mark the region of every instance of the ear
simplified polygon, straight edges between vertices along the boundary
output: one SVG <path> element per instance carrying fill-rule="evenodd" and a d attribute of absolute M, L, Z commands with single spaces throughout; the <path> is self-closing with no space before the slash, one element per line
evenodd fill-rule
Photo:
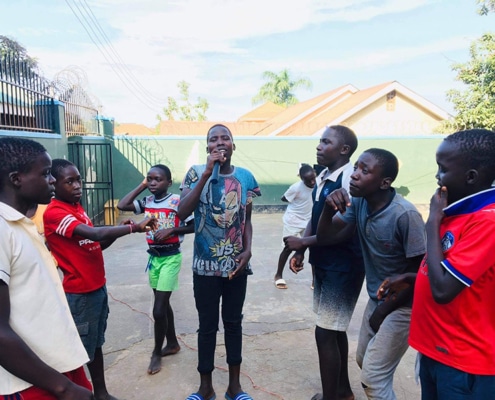
<path fill-rule="evenodd" d="M 234 142 L 232 145 L 233 151 L 237 150 L 236 149 L 236 146 Z"/>
<path fill-rule="evenodd" d="M 383 178 L 381 183 L 380 188 L 382 190 L 387 190 L 391 187 L 393 180 L 389 177 L 385 177 L 387 178 Z"/>
<path fill-rule="evenodd" d="M 9 180 L 14 187 L 20 187 L 21 183 L 21 179 L 20 174 L 18 171 L 13 171 L 15 172 L 10 172 L 8 176 Z"/>
<path fill-rule="evenodd" d="M 480 177 L 479 171 L 475 169 L 471 169 L 467 171 L 465 175 L 466 177 L 466 182 L 468 185 L 472 185 L 477 183 Z"/>
<path fill-rule="evenodd" d="M 172 186 L 173 182 L 171 179 L 168 184 L 169 187 Z"/>
<path fill-rule="evenodd" d="M 350 150 L 350 146 L 346 144 L 344 144 L 341 149 L 340 155 L 345 155 L 349 154 Z"/>
<path fill-rule="evenodd" d="M 206 153 L 209 154 L 209 151 L 207 146 L 206 149 Z"/>

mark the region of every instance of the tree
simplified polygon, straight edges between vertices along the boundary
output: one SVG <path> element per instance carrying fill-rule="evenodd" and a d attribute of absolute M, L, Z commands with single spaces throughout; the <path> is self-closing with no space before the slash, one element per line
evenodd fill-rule
<path fill-rule="evenodd" d="M 41 78 L 38 71 L 38 63 L 36 58 L 30 56 L 25 48 L 15 40 L 4 35 L 0 35 L 0 71 L 3 78 L 17 84 L 22 85 L 29 84 L 32 80 Z"/>
<path fill-rule="evenodd" d="M 491 12 L 495 12 L 495 0 L 477 0 L 477 4 L 479 5 L 478 12 L 481 15 L 486 15 Z"/>
<path fill-rule="evenodd" d="M 464 91 L 458 90 L 451 90 L 447 92 L 447 98 L 452 102 L 457 113 L 453 120 L 447 123 L 455 130 L 478 128 L 495 129 L 495 33 L 485 33 L 481 37 L 472 42 L 470 48 L 470 52 L 471 60 L 465 63 L 457 63 L 452 66 L 452 69 L 457 72 L 456 80 L 463 82 L 467 87 Z"/>
<path fill-rule="evenodd" d="M 285 69 L 277 74 L 270 71 L 265 71 L 262 76 L 263 79 L 267 81 L 260 89 L 257 95 L 252 100 L 253 105 L 263 102 L 269 101 L 286 107 L 295 104 L 299 101 L 292 92 L 292 91 L 301 87 L 309 89 L 313 86 L 309 79 L 302 78 L 295 81 L 291 79 L 289 70 Z"/>
<path fill-rule="evenodd" d="M 167 104 L 163 109 L 163 113 L 167 120 L 196 121 L 203 121 L 207 120 L 206 113 L 209 107 L 208 101 L 198 96 L 196 105 L 191 103 L 189 97 L 190 97 L 189 90 L 190 84 L 184 81 L 180 81 L 177 85 L 181 94 L 179 101 L 178 101 L 172 97 L 167 97 Z M 157 115 L 158 121 L 162 121 L 161 115 Z"/>

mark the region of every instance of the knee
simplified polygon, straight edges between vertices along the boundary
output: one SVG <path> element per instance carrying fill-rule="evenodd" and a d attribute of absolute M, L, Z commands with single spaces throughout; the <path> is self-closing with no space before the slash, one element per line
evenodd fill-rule
<path fill-rule="evenodd" d="M 226 332 L 233 333 L 242 332 L 242 315 L 241 315 L 237 318 L 223 318 L 223 322 L 224 328 Z"/>
<path fill-rule="evenodd" d="M 153 310 L 153 317 L 155 321 L 165 321 L 167 318 L 167 313 L 165 309 L 155 307 Z"/>

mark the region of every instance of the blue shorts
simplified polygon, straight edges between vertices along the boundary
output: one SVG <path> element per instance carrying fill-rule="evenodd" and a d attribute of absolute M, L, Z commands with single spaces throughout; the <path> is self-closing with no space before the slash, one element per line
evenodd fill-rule
<path fill-rule="evenodd" d="M 66 295 L 70 310 L 79 333 L 81 339 L 91 361 L 93 361 L 96 348 L 102 347 L 105 341 L 105 333 L 107 325 L 107 321 L 109 312 L 107 290 L 105 285 L 103 287 L 92 292 L 81 294 L 72 294 L 66 293 Z"/>
<path fill-rule="evenodd" d="M 446 365 L 421 354 L 420 359 L 420 379 L 422 400 L 466 400 L 489 399 L 493 398 L 495 391 L 495 376 L 491 375 L 480 375 L 470 374 L 452 367 Z"/>
<path fill-rule="evenodd" d="M 313 310 L 317 315 L 316 325 L 327 330 L 342 331 L 346 331 L 348 327 L 360 293 L 364 278 L 364 271 L 347 272 L 324 270 L 319 268 L 315 268 L 313 303 Z"/>

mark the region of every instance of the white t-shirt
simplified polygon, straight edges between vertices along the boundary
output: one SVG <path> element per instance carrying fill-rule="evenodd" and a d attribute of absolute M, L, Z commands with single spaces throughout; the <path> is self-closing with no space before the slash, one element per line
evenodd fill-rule
<path fill-rule="evenodd" d="M 284 197 L 288 200 L 289 203 L 283 217 L 283 221 L 285 225 L 302 229 L 306 227 L 311 217 L 311 212 L 313 204 L 312 195 L 313 189 L 305 185 L 303 181 L 300 181 L 290 186 L 288 190 L 284 193 Z"/>
<path fill-rule="evenodd" d="M 35 224 L 28 218 L 4 203 L 0 202 L 0 279 L 8 285 L 10 301 L 10 326 L 24 341 L 36 355 L 48 365 L 62 373 L 77 369 L 89 361 L 86 351 L 83 346 L 68 306 L 59 275 L 53 260 L 37 230 Z M 32 385 L 13 375 L 0 366 L 0 394 L 11 394 L 26 389 Z"/>

